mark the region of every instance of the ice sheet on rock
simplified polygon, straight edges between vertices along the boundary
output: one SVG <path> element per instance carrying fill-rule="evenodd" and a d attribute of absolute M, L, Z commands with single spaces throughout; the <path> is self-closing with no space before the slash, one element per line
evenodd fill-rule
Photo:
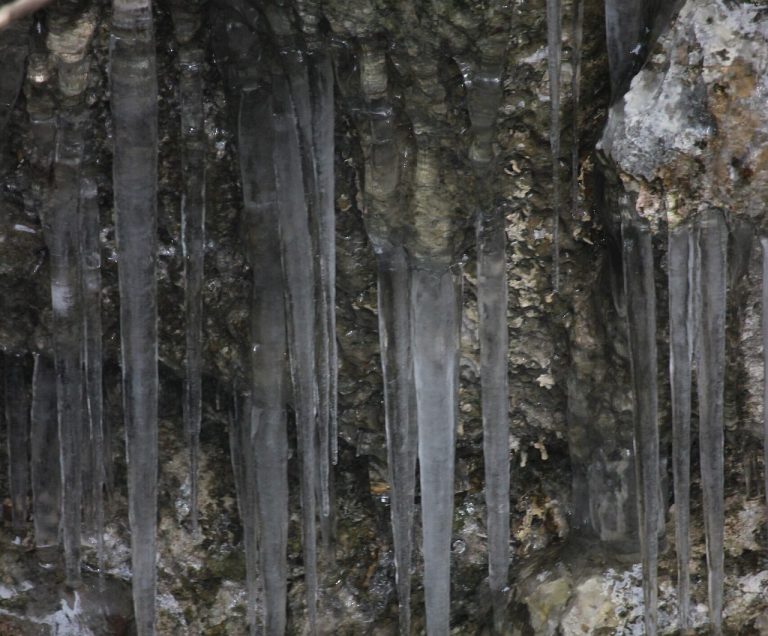
<path fill-rule="evenodd" d="M 559 160 L 561 143 L 560 106 L 560 84 L 562 48 L 562 30 L 561 26 L 562 14 L 561 0 L 546 0 L 548 56 L 548 70 L 550 101 L 550 155 L 552 170 L 552 243 L 553 269 L 552 274 L 553 288 L 556 292 L 559 288 L 560 269 L 559 246 L 559 220 L 561 201 L 561 181 Z"/>
<path fill-rule="evenodd" d="M 51 291 L 53 314 L 53 345 L 56 371 L 59 435 L 61 448 L 62 492 L 62 525 L 67 583 L 73 586 L 80 585 L 80 570 L 81 519 L 83 466 L 81 459 L 84 423 L 82 407 L 84 392 L 82 361 L 83 323 L 84 319 L 80 273 L 79 204 L 80 189 L 79 184 L 83 147 L 83 122 L 74 113 L 64 113 L 58 118 L 52 183 L 46 207 L 47 228 L 46 239 L 50 255 Z"/>
<path fill-rule="evenodd" d="M 284 307 L 284 287 L 280 248 L 280 230 L 273 158 L 275 150 L 271 99 L 267 90 L 244 91 L 241 97 L 238 126 L 239 140 L 239 155 L 245 212 L 249 229 L 248 252 L 253 278 L 251 313 L 251 394 L 248 412 L 252 452 L 244 461 L 253 474 L 244 487 L 255 489 L 255 496 L 247 496 L 247 500 L 255 502 L 252 533 L 258 533 L 260 544 L 259 554 L 264 595 L 264 629 L 267 634 L 283 634 L 286 628 L 287 574 L 288 482 L 287 466 L 288 454 L 285 375 L 286 355 L 286 319 Z M 248 573 L 249 589 L 256 590 L 256 570 Z"/>
<path fill-rule="evenodd" d="M 688 629 L 690 604 L 690 575 L 689 571 L 690 549 L 689 523 L 690 515 L 690 441 L 692 348 L 693 342 L 693 281 L 692 270 L 694 266 L 693 247 L 693 233 L 689 227 L 682 226 L 669 232 L 668 245 L 669 326 L 670 334 L 670 374 L 673 439 L 672 443 L 675 513 L 675 532 L 678 580 L 679 625 L 682 630 Z"/>
<path fill-rule="evenodd" d="M 379 332 L 384 382 L 384 397 L 387 444 L 388 472 L 391 489 L 391 517 L 395 553 L 396 581 L 400 611 L 399 616 L 400 635 L 410 634 L 410 602 L 416 474 L 417 440 L 410 309 L 411 295 L 411 273 L 406 252 L 402 247 L 394 247 L 378 255 L 378 308 Z"/>
<path fill-rule="evenodd" d="M 727 230 L 723 216 L 719 210 L 710 209 L 704 212 L 699 222 L 698 253 L 699 286 L 697 292 L 698 336 L 697 362 L 700 462 L 708 572 L 708 599 L 712 634 L 722 634 L 723 585 L 724 579 L 724 433 L 723 407 L 725 360 L 726 271 Z"/>
<path fill-rule="evenodd" d="M 157 398 L 158 380 L 157 355 L 156 236 L 157 152 L 157 85 L 152 13 L 150 0 L 114 0 L 111 41 L 111 104 L 114 127 L 113 184 L 118 260 L 123 398 L 128 473 L 129 515 L 131 531 L 134 609 L 138 636 L 149 636 L 155 634 L 157 470 Z"/>
<path fill-rule="evenodd" d="M 108 442 L 112 437 L 105 432 L 108 420 L 103 417 L 101 286 L 101 266 L 100 221 L 97 186 L 92 178 L 82 178 L 79 195 L 80 217 L 80 267 L 83 307 L 83 354 L 86 420 L 89 443 L 87 447 L 90 453 L 93 473 L 91 481 L 83 484 L 89 492 L 93 507 L 93 529 L 96 535 L 99 570 L 103 572 L 104 548 L 103 544 L 104 524 L 104 500 L 107 476 L 111 471 L 110 464 L 111 454 Z"/>
<path fill-rule="evenodd" d="M 31 464 L 33 515 L 36 548 L 58 545 L 61 499 L 61 472 L 58 468 L 59 464 L 59 444 L 55 370 L 53 360 L 46 355 L 38 354 L 35 358 L 32 392 L 31 421 Z"/>
<path fill-rule="evenodd" d="M 446 267 L 417 267 L 412 272 L 411 308 L 414 372 L 418 429 L 418 452 L 420 471 L 426 613 L 428 635 L 449 634 L 450 612 L 450 555 L 453 513 L 455 443 L 458 401 L 458 368 L 461 291 L 460 278 Z"/>
<path fill-rule="evenodd" d="M 26 531 L 26 523 L 28 514 L 29 468 L 29 405 L 27 372 L 24 357 L 7 354 L 4 358 L 4 376 L 5 418 L 7 427 L 9 479 L 13 531 L 18 536 L 23 536 Z"/>
<path fill-rule="evenodd" d="M 190 512 L 192 531 L 196 533 L 198 523 L 197 480 L 200 430 L 202 414 L 202 347 L 203 343 L 202 314 L 202 295 L 204 266 L 205 182 L 205 140 L 203 132 L 204 121 L 202 91 L 202 78 L 203 50 L 183 47 L 179 53 L 181 69 L 180 87 L 181 109 L 183 190 L 182 195 L 182 247 L 184 259 L 185 301 L 185 339 L 186 343 L 184 397 L 183 405 L 185 433 L 189 447 L 191 498 Z"/>
<path fill-rule="evenodd" d="M 301 490 L 305 576 L 310 632 L 315 633 L 317 595 L 316 494 L 317 438 L 318 389 L 316 382 L 315 337 L 316 333 L 315 276 L 313 261 L 307 259 L 307 254 L 312 254 L 313 247 L 307 203 L 304 196 L 304 182 L 299 136 L 299 125 L 294 110 L 288 83 L 280 76 L 273 76 L 274 163 L 280 224 L 280 245 L 285 287 L 285 298 L 289 355 L 301 462 Z"/>
<path fill-rule="evenodd" d="M 643 588 L 645 607 L 645 630 L 649 636 L 657 634 L 658 596 L 658 540 L 661 513 L 660 502 L 661 489 L 660 476 L 658 420 L 656 326 L 656 303 L 655 296 L 653 250 L 649 228 L 640 220 L 624 218 L 622 224 L 623 260 L 634 411 L 634 430 L 635 468 L 638 497 L 639 529 L 643 570 Z"/>

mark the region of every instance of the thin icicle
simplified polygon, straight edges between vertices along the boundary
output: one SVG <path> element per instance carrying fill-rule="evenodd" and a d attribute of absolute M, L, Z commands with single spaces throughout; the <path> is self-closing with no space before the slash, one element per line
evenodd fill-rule
<path fill-rule="evenodd" d="M 70 114 L 64 114 L 58 119 L 53 181 L 47 213 L 48 224 L 47 241 L 50 253 L 51 293 L 53 312 L 53 344 L 56 368 L 59 434 L 61 446 L 62 494 L 62 523 L 67 584 L 77 586 L 80 582 L 80 561 L 82 482 L 82 454 L 84 420 L 82 410 L 84 390 L 82 366 L 83 317 L 79 255 L 79 179 L 83 148 L 83 122 Z"/>
<path fill-rule="evenodd" d="M 102 361 L 101 278 L 101 256 L 98 193 L 95 181 L 87 177 L 81 181 L 80 193 L 80 248 L 84 327 L 83 354 L 85 381 L 86 406 L 92 463 L 94 471 L 92 483 L 86 484 L 90 490 L 93 504 L 99 571 L 103 572 L 104 550 L 104 496 L 111 455 L 107 441 L 111 438 L 104 433 L 107 420 L 103 416 Z"/>
<path fill-rule="evenodd" d="M 673 438 L 673 471 L 676 520 L 675 530 L 678 582 L 679 627 L 684 631 L 689 628 L 690 588 L 689 560 L 690 554 L 689 520 L 690 516 L 690 429 L 691 407 L 691 377 L 693 330 L 692 270 L 693 266 L 692 233 L 690 227 L 682 226 L 669 232 L 668 253 L 670 355 L 670 371 Z"/>
<path fill-rule="evenodd" d="M 697 295 L 698 331 L 697 373 L 698 383 L 700 461 L 708 571 L 708 598 L 712 634 L 716 636 L 722 633 L 723 587 L 724 579 L 724 432 L 723 409 L 725 359 L 726 263 L 727 231 L 722 213 L 718 210 L 710 209 L 702 217 L 699 224 L 699 263 L 700 277 Z"/>
<path fill-rule="evenodd" d="M 268 91 L 245 91 L 241 97 L 238 127 L 239 135 L 239 153 L 244 205 L 249 227 L 249 255 L 253 278 L 251 317 L 251 400 L 249 406 L 249 423 L 252 434 L 252 455 L 245 460 L 253 471 L 254 480 L 245 487 L 255 489 L 255 505 L 253 526 L 260 539 L 259 553 L 264 591 L 264 628 L 266 634 L 284 634 L 286 626 L 287 578 L 288 478 L 287 472 L 288 448 L 284 377 L 286 361 L 286 320 L 284 306 L 284 287 L 281 263 L 279 222 L 275 176 L 273 168 L 274 134 L 272 127 L 272 103 Z M 248 572 L 249 593 L 253 594 L 257 581 L 256 570 Z M 256 633 L 255 621 L 251 621 L 251 633 Z"/>
<path fill-rule="evenodd" d="M 157 401 L 158 379 L 157 356 L 156 231 L 157 157 L 157 84 L 151 0 L 114 0 L 111 48 L 111 103 L 114 125 L 113 181 L 117 236 L 124 416 L 125 423 L 132 553 L 134 610 L 138 636 L 153 636 L 155 632 L 157 471 Z"/>
<path fill-rule="evenodd" d="M 763 448 L 764 470 L 764 493 L 766 497 L 766 503 L 768 506 L 768 237 L 760 237 L 763 257 L 762 300 L 762 328 L 764 375 L 763 410 L 763 422 L 764 444 Z"/>
<path fill-rule="evenodd" d="M 183 47 L 180 51 L 181 78 L 180 82 L 181 106 L 183 192 L 182 197 L 182 246 L 184 257 L 186 353 L 185 361 L 184 406 L 185 433 L 189 447 L 191 496 L 190 515 L 193 534 L 197 532 L 198 522 L 198 505 L 197 480 L 199 445 L 202 411 L 202 298 L 204 259 L 205 187 L 205 142 L 203 130 L 204 120 L 202 97 L 202 78 L 203 50 Z"/>
<path fill-rule="evenodd" d="M 328 351 L 327 356 L 328 396 L 327 400 L 329 448 L 321 447 L 321 452 L 328 455 L 334 465 L 338 459 L 337 404 L 338 357 L 336 341 L 335 298 L 335 173 L 334 165 L 335 151 L 334 135 L 335 127 L 334 82 L 333 68 L 330 56 L 322 51 L 311 54 L 311 75 L 313 145 L 317 175 L 317 206 L 315 211 L 319 227 L 318 238 L 321 272 L 320 291 L 324 299 Z M 330 493 L 329 484 L 323 484 L 324 492 Z M 323 515 L 330 514 L 324 503 Z"/>
<path fill-rule="evenodd" d="M 559 221 L 561 202 L 561 180 L 559 160 L 561 142 L 560 119 L 560 85 L 562 45 L 561 22 L 562 17 L 561 0 L 547 0 L 546 6 L 547 18 L 548 70 L 550 97 L 550 144 L 552 175 L 552 249 L 553 267 L 552 278 L 554 291 L 558 291 L 560 276 L 559 240 Z"/>
<path fill-rule="evenodd" d="M 378 292 L 379 328 L 384 384 L 384 396 L 389 476 L 391 491 L 391 510 L 399 607 L 399 628 L 401 636 L 410 634 L 411 613 L 410 607 L 414 506 L 416 478 L 417 436 L 415 412 L 415 394 L 413 388 L 413 361 L 411 345 L 411 327 L 410 310 L 411 276 L 407 255 L 402 247 L 394 247 L 378 255 Z"/>
<path fill-rule="evenodd" d="M 316 496 L 317 438 L 317 398 L 315 344 L 315 274 L 306 257 L 312 250 L 307 203 L 304 196 L 301 153 L 299 144 L 298 125 L 287 82 L 277 74 L 273 79 L 273 101 L 275 134 L 274 149 L 274 161 L 277 189 L 277 200 L 280 217 L 280 235 L 281 257 L 286 286 L 285 290 L 288 342 L 301 464 L 301 490 L 305 576 L 310 633 L 316 633 L 317 577 Z"/>
<path fill-rule="evenodd" d="M 21 356 L 6 355 L 4 374 L 5 416 L 7 427 L 9 478 L 11 498 L 13 531 L 18 536 L 23 536 L 26 532 L 26 524 L 28 513 L 29 469 L 29 410 L 28 387 L 24 360 Z"/>
<path fill-rule="evenodd" d="M 645 630 L 648 636 L 657 634 L 657 608 L 658 590 L 657 579 L 659 522 L 660 518 L 660 479 L 656 350 L 656 311 L 653 256 L 653 250 L 649 228 L 639 220 L 622 219 L 622 228 L 624 280 L 634 403 L 634 431 L 635 467 L 638 495 L 639 531 L 642 556 Z"/>
<path fill-rule="evenodd" d="M 53 360 L 47 356 L 38 353 L 35 358 L 31 413 L 31 466 L 35 547 L 40 548 L 57 545 L 59 541 L 59 530 L 61 499 L 61 471 L 55 469 L 59 463 L 59 446 L 55 371 Z"/>
<path fill-rule="evenodd" d="M 450 620 L 450 555 L 453 513 L 455 443 L 458 400 L 458 365 L 461 292 L 460 278 L 451 269 L 428 266 L 414 269 L 411 295 L 414 373 L 418 428 L 418 451 L 420 470 L 427 633 L 431 636 L 448 635 Z"/>
<path fill-rule="evenodd" d="M 571 182 L 570 187 L 571 209 L 571 216 L 575 218 L 579 217 L 579 148 L 581 132 L 579 118 L 580 114 L 581 94 L 582 53 L 583 37 L 584 0 L 573 0 L 572 29 L 571 57 L 572 69 L 571 87 L 572 91 L 572 136 L 571 159 Z"/>

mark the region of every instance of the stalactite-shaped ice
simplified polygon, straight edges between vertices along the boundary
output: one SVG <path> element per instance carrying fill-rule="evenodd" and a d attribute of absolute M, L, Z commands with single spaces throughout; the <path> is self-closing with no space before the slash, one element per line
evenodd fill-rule
<path fill-rule="evenodd" d="M 31 467 L 35 544 L 37 548 L 57 545 L 59 540 L 59 531 L 61 496 L 61 471 L 57 469 L 59 464 L 59 445 L 55 369 L 52 359 L 39 353 L 35 358 L 33 381 L 31 416 Z"/>
<path fill-rule="evenodd" d="M 184 399 L 184 421 L 190 456 L 191 509 L 190 513 L 193 533 L 197 531 L 198 518 L 197 473 L 202 405 L 202 298 L 204 255 L 205 190 L 205 142 L 203 130 L 204 121 L 201 72 L 204 52 L 200 49 L 183 47 L 180 51 L 181 79 L 180 83 L 181 105 L 183 189 L 182 198 L 182 244 L 184 259 L 186 342 Z"/>
<path fill-rule="evenodd" d="M 480 344 L 480 363 L 488 536 L 489 582 L 491 590 L 495 630 L 501 634 L 506 608 L 506 593 L 509 568 L 509 487 L 509 423 L 507 297 L 505 217 L 501 208 L 494 204 L 492 180 L 493 152 L 492 145 L 496 116 L 501 97 L 501 73 L 504 63 L 497 59 L 496 64 L 474 69 L 470 63 L 461 63 L 473 136 L 470 154 L 476 173 L 478 203 L 481 207 L 477 223 L 477 241 L 478 267 L 477 284 Z M 494 47 L 504 52 L 505 46 Z"/>
<path fill-rule="evenodd" d="M 28 513 L 29 469 L 29 410 L 28 387 L 24 360 L 21 356 L 6 355 L 4 374 L 5 416 L 7 428 L 8 456 L 13 532 L 18 536 L 23 536 L 26 531 L 26 524 Z"/>
<path fill-rule="evenodd" d="M 725 353 L 726 282 L 726 262 L 727 230 L 722 212 L 711 208 L 703 214 L 699 224 L 698 250 L 700 275 L 697 293 L 698 333 L 697 363 L 700 461 L 708 571 L 708 598 L 712 634 L 718 635 L 722 633 L 723 587 L 724 579 L 724 425 L 723 416 Z"/>
<path fill-rule="evenodd" d="M 286 625 L 287 578 L 288 478 L 287 472 L 288 450 L 286 411 L 286 389 L 284 382 L 286 359 L 286 320 L 284 308 L 284 288 L 280 249 L 280 230 L 273 158 L 275 151 L 272 124 L 272 104 L 268 90 L 246 90 L 241 97 L 238 127 L 240 167 L 245 211 L 249 228 L 249 255 L 253 278 L 251 316 L 251 402 L 249 406 L 249 423 L 252 434 L 252 455 L 245 460 L 253 469 L 253 483 L 246 486 L 256 490 L 255 507 L 250 513 L 256 517 L 252 524 L 260 539 L 260 557 L 262 581 L 264 592 L 264 628 L 266 634 L 284 634 Z M 248 572 L 250 590 L 256 587 L 256 572 Z M 255 633 L 256 625 L 252 623 L 251 631 Z"/>
<path fill-rule="evenodd" d="M 111 105 L 114 124 L 113 178 L 117 236 L 124 416 L 125 421 L 133 575 L 133 596 L 138 636 L 150 636 L 155 633 L 157 453 L 157 398 L 158 380 L 157 357 L 156 238 L 157 146 L 157 84 L 151 0 L 114 0 L 111 48 Z"/>
<path fill-rule="evenodd" d="M 310 631 L 314 634 L 316 627 L 317 579 L 316 495 L 317 437 L 316 419 L 318 406 L 316 377 L 315 340 L 315 274 L 312 259 L 307 258 L 313 249 L 307 203 L 304 196 L 304 179 L 302 175 L 302 157 L 299 140 L 299 127 L 288 84 L 282 76 L 273 77 L 274 163 L 280 224 L 281 259 L 284 273 L 288 344 L 301 462 L 301 491 L 305 574 Z"/>
<path fill-rule="evenodd" d="M 691 378 L 693 331 L 693 305 L 692 270 L 693 266 L 692 233 L 689 227 L 681 226 L 669 231 L 668 246 L 669 321 L 670 339 L 670 370 L 673 440 L 673 470 L 676 525 L 675 529 L 678 583 L 679 625 L 681 630 L 687 630 L 689 625 L 690 589 L 689 561 L 690 555 L 689 521 L 690 515 L 690 429 L 691 407 Z"/>
<path fill-rule="evenodd" d="M 764 368 L 763 416 L 763 423 L 764 443 L 763 450 L 764 466 L 768 467 L 768 237 L 761 237 L 761 243 L 763 262 L 762 277 L 762 333 Z M 764 491 L 766 499 L 766 503 L 768 506 L 768 470 L 764 470 Z"/>
<path fill-rule="evenodd" d="M 570 196 L 571 202 L 571 217 L 576 218 L 579 214 L 578 210 L 579 200 L 579 146 L 581 132 L 579 118 L 580 114 L 581 90 L 582 51 L 583 39 L 584 0 L 573 0 L 571 58 L 572 70 L 571 89 L 572 95 L 572 131 Z"/>
<path fill-rule="evenodd" d="M 634 449 L 638 496 L 639 529 L 642 558 L 646 634 L 652 636 L 657 633 L 657 588 L 658 539 L 660 512 L 660 491 L 658 413 L 656 353 L 656 309 L 652 242 L 649 228 L 640 220 L 625 218 L 622 222 L 623 262 L 631 369 L 634 403 Z"/>
<path fill-rule="evenodd" d="M 315 51 L 310 57 L 312 63 L 310 77 L 311 86 L 313 146 L 317 173 L 316 214 L 318 222 L 318 241 L 321 279 L 319 292 L 322 296 L 325 313 L 323 320 L 326 324 L 327 369 L 319 372 L 327 374 L 328 380 L 326 408 L 328 414 L 327 443 L 321 444 L 321 453 L 330 457 L 332 463 L 336 463 L 338 455 L 337 424 L 337 383 L 338 367 L 335 331 L 335 174 L 334 166 L 335 150 L 334 134 L 335 130 L 334 77 L 330 55 L 323 51 Z M 323 503 L 323 516 L 330 514 L 326 504 L 330 502 L 329 484 L 323 484 L 323 492 L 329 493 Z"/>
<path fill-rule="evenodd" d="M 560 262 L 559 253 L 559 220 L 561 201 L 561 181 L 559 160 L 561 141 L 560 118 L 560 86 L 562 41 L 562 30 L 561 26 L 562 14 L 561 0 L 546 0 L 547 22 L 548 64 L 549 91 L 550 95 L 550 130 L 549 134 L 552 171 L 552 242 L 553 268 L 552 277 L 554 290 L 558 291 L 560 274 L 559 269 Z"/>
<path fill-rule="evenodd" d="M 458 401 L 458 364 L 461 293 L 460 278 L 446 266 L 418 264 L 412 273 L 411 307 L 414 371 L 418 425 L 418 448 L 420 471 L 427 634 L 436 636 L 449 633 L 450 611 L 450 555 L 453 512 L 455 443 Z"/>
<path fill-rule="evenodd" d="M 83 414 L 82 410 L 84 390 L 82 366 L 83 316 L 80 270 L 79 216 L 80 172 L 83 150 L 83 122 L 71 113 L 64 113 L 58 118 L 52 187 L 46 213 L 48 222 L 47 241 L 50 254 L 52 308 L 53 312 L 53 343 L 56 371 L 59 431 L 61 448 L 62 492 L 62 523 L 67 581 L 72 587 L 80 584 L 80 561 L 82 482 Z"/>
<path fill-rule="evenodd" d="M 99 569 L 103 569 L 104 493 L 107 482 L 111 455 L 108 443 L 111 437 L 104 432 L 108 420 L 103 417 L 101 289 L 101 266 L 100 221 L 97 186 L 92 178 L 82 178 L 80 190 L 80 259 L 84 321 L 83 358 L 85 374 L 85 403 L 90 441 L 89 447 L 94 471 L 92 482 L 84 485 L 90 489 L 94 508 L 94 528 L 96 532 Z"/>

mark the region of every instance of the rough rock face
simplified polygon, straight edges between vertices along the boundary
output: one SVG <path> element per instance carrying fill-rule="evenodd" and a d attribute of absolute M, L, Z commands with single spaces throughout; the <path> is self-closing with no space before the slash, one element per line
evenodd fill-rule
<path fill-rule="evenodd" d="M 732 233 L 727 402 L 727 626 L 762 634 L 768 581 L 761 547 L 765 541 L 756 440 L 762 424 L 759 251 L 751 237 L 764 227 L 766 193 L 764 80 L 768 48 L 765 8 L 751 4 L 688 0 L 667 27 L 626 94 L 606 112 L 609 91 L 602 2 L 586 1 L 580 144 L 580 187 L 575 216 L 561 212 L 562 285 L 558 295 L 552 289 L 548 79 L 544 3 L 295 0 L 289 31 L 312 45 L 322 36 L 333 44 L 336 79 L 337 336 L 340 354 L 339 401 L 341 452 L 335 478 L 337 562 L 323 572 L 319 626 L 327 634 L 391 634 L 397 630 L 378 338 L 374 246 L 396 235 L 419 259 L 463 266 L 462 356 L 452 561 L 453 632 L 483 634 L 488 622 L 486 535 L 483 487 L 474 225 L 481 199 L 503 210 L 506 217 L 512 479 L 512 545 L 514 557 L 509 634 L 638 634 L 642 621 L 639 566 L 632 565 L 637 539 L 630 392 L 618 213 L 609 207 L 623 187 L 656 232 L 656 263 L 664 263 L 663 231 L 713 205 L 728 212 Z M 246 634 L 245 566 L 227 433 L 232 404 L 247 378 L 249 285 L 232 107 L 224 64 L 213 53 L 224 6 L 214 2 L 196 37 L 208 52 L 204 72 L 207 197 L 200 537 L 189 532 L 189 481 L 181 425 L 181 373 L 184 354 L 183 265 L 180 243 L 180 140 L 177 50 L 168 3 L 158 2 L 155 11 L 160 90 L 159 255 L 161 389 L 158 631 L 163 634 Z M 111 190 L 111 134 L 108 86 L 109 5 L 96 1 L 85 19 L 70 23 L 52 8 L 2 34 L 0 49 L 16 62 L 0 70 L 0 92 L 18 83 L 30 25 L 29 55 L 20 99 L 0 104 L 0 126 L 9 122 L 0 140 L 0 348 L 6 357 L 21 355 L 31 374 L 31 353 L 50 351 L 51 327 L 49 262 L 41 214 L 48 174 L 32 124 L 52 114 L 60 92 L 82 94 L 93 119 L 85 155 L 101 196 L 106 413 L 113 425 L 116 486 L 108 504 L 107 566 L 110 607 L 106 620 L 90 608 L 91 577 L 76 618 L 60 606 L 64 586 L 41 589 L 48 572 L 11 544 L 14 537 L 4 528 L 0 591 L 0 627 L 12 633 L 56 633 L 57 621 L 69 621 L 76 633 L 130 633 L 130 571 L 119 384 L 118 292 Z M 490 59 L 501 60 L 503 93 L 492 140 L 496 158 L 487 180 L 477 179 L 472 163 L 480 145 L 472 133 L 462 67 Z M 399 161 L 394 183 L 402 207 L 393 208 L 385 180 L 371 182 L 370 131 L 363 105 L 385 97 L 392 109 Z M 298 461 L 291 459 L 289 632 L 302 633 L 306 626 L 298 498 Z M 673 532 L 669 523 L 661 575 L 661 626 L 673 634 L 675 623 Z M 565 3 L 562 120 L 570 122 L 571 10 Z M 692 573 L 705 580 L 701 523 L 695 522 Z M 423 633 L 423 588 L 414 585 L 414 630 Z M 564 129 L 561 168 L 566 179 L 572 129 Z M 95 29 L 90 52 L 77 47 L 89 26 Z M 694 626 L 705 634 L 706 611 L 696 606 Z M 707 598 L 703 582 L 693 588 L 697 604 Z M 92 544 L 85 551 L 86 565 L 97 565 Z M 666 376 L 666 353 L 659 360 L 660 379 Z M 279 37 L 265 29 L 266 48 Z M 591 152 L 602 132 L 601 155 Z M 9 492 L 4 472 L 0 492 Z M 5 392 L 4 406 L 17 398 Z M 658 321 L 665 324 L 663 300 Z"/>

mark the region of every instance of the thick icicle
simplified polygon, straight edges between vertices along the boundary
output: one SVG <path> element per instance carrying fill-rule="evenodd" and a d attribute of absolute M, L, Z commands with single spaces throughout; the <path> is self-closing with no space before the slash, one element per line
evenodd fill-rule
<path fill-rule="evenodd" d="M 104 524 L 104 494 L 110 462 L 110 454 L 107 442 L 110 438 L 105 432 L 106 420 L 103 416 L 101 290 L 101 265 L 100 222 L 97 185 L 93 179 L 84 178 L 80 185 L 80 248 L 84 326 L 83 355 L 85 378 L 86 407 L 93 471 L 92 483 L 85 485 L 90 488 L 94 511 L 94 529 L 96 533 L 99 570 L 103 570 L 104 548 L 103 544 Z"/>
<path fill-rule="evenodd" d="M 668 255 L 670 356 L 670 375 L 672 408 L 674 497 L 676 514 L 676 524 L 675 528 L 678 582 L 679 626 L 684 632 L 689 626 L 690 588 L 689 566 L 690 554 L 689 522 L 690 514 L 690 429 L 691 407 L 691 378 L 693 331 L 692 269 L 693 265 L 692 233 L 689 227 L 681 226 L 669 232 Z"/>
<path fill-rule="evenodd" d="M 763 417 L 764 446 L 763 447 L 764 471 L 764 491 L 766 499 L 766 503 L 768 506 L 768 237 L 761 237 L 761 243 L 763 260 L 762 297 L 762 332 L 764 367 Z"/>
<path fill-rule="evenodd" d="M 546 4 L 547 20 L 548 70 L 550 101 L 550 129 L 549 133 L 552 171 L 552 246 L 553 268 L 552 276 L 553 288 L 556 292 L 559 288 L 560 269 L 559 248 L 559 220 L 561 201 L 561 180 L 559 160 L 561 142 L 560 119 L 560 77 L 561 73 L 562 33 L 561 23 L 562 15 L 561 0 L 547 0 Z"/>
<path fill-rule="evenodd" d="M 652 243 L 649 228 L 640 221 L 624 218 L 622 224 L 624 284 L 625 288 L 631 370 L 634 402 L 634 431 L 635 469 L 638 493 L 639 530 L 642 558 L 646 634 L 652 636 L 657 633 L 657 587 L 658 539 L 660 512 L 660 491 L 656 340 L 656 310 Z"/>
<path fill-rule="evenodd" d="M 182 197 L 182 245 L 184 258 L 186 341 L 184 408 L 185 432 L 188 440 L 190 456 L 191 514 L 192 530 L 196 533 L 198 521 L 197 477 L 202 401 L 201 369 L 202 365 L 202 298 L 204 255 L 205 183 L 205 141 L 203 135 L 204 116 L 203 112 L 201 71 L 203 60 L 203 50 L 183 48 L 180 52 L 181 74 L 181 103 L 183 192 Z"/>
<path fill-rule="evenodd" d="M 21 356 L 6 355 L 4 375 L 5 417 L 7 426 L 8 458 L 12 512 L 12 525 L 14 533 L 18 536 L 23 536 L 26 532 L 26 524 L 28 513 L 29 469 L 29 408 L 28 385 L 24 360 Z"/>
<path fill-rule="evenodd" d="M 61 496 L 61 471 L 57 469 L 59 462 L 59 445 L 55 369 L 52 359 L 39 353 L 35 358 L 31 413 L 31 466 L 35 544 L 37 548 L 57 545 L 59 540 L 59 531 Z"/>
<path fill-rule="evenodd" d="M 288 346 L 301 461 L 301 498 L 302 504 L 304 560 L 309 623 L 311 634 L 316 632 L 317 576 L 316 500 L 317 432 L 317 398 L 315 346 L 315 274 L 311 259 L 306 258 L 313 248 L 310 232 L 308 209 L 304 194 L 302 164 L 297 121 L 287 83 L 280 75 L 273 78 L 273 102 L 275 134 L 274 147 L 274 158 L 280 226 L 281 257 L 285 282 Z"/>
<path fill-rule="evenodd" d="M 450 555 L 453 511 L 455 442 L 458 404 L 458 366 L 461 293 L 460 277 L 446 267 L 417 265 L 413 272 L 411 305 L 412 309 L 413 353 L 418 429 L 418 451 L 420 470 L 427 633 L 431 636 L 448 635 L 450 619 Z"/>
<path fill-rule="evenodd" d="M 84 392 L 82 362 L 83 316 L 80 272 L 79 209 L 79 183 L 83 146 L 83 123 L 70 113 L 59 117 L 57 131 L 53 181 L 47 213 L 47 242 L 50 253 L 51 281 L 51 293 L 53 312 L 53 344 L 56 368 L 59 434 L 61 446 L 62 494 L 62 525 L 67 583 L 72 586 L 80 585 L 81 507 L 82 503 L 82 466 L 81 459 L 84 421 L 82 409 Z"/>
<path fill-rule="evenodd" d="M 248 418 L 252 439 L 248 447 L 253 452 L 245 461 L 253 469 L 253 480 L 245 486 L 255 490 L 256 495 L 247 499 L 255 501 L 253 532 L 257 532 L 260 542 L 259 553 L 264 594 L 264 629 L 266 634 L 284 634 L 286 626 L 287 572 L 288 483 L 287 467 L 288 455 L 285 376 L 286 352 L 283 272 L 281 265 L 279 222 L 275 176 L 273 168 L 274 134 L 272 127 L 272 104 L 268 91 L 245 91 L 241 97 L 239 119 L 239 153 L 244 202 L 249 228 L 249 255 L 253 278 L 251 316 L 251 401 L 249 405 Z M 255 589 L 257 573 L 253 571 L 248 573 L 249 589 Z M 256 627 L 253 621 L 250 630 L 255 634 Z"/>
<path fill-rule="evenodd" d="M 157 469 L 157 307 L 155 265 L 156 259 L 157 121 L 157 85 L 151 0 L 114 0 L 111 51 L 111 101 L 114 124 L 114 145 L 113 176 L 118 256 L 124 418 L 125 422 L 132 552 L 134 612 L 139 636 L 152 636 L 155 632 Z"/>
<path fill-rule="evenodd" d="M 411 326 L 410 307 L 411 273 L 406 252 L 402 247 L 394 247 L 378 255 L 378 299 L 380 343 L 384 381 L 384 396 L 388 459 L 388 471 L 391 489 L 391 510 L 399 607 L 399 628 L 402 635 L 410 634 L 410 602 L 415 484 L 416 477 L 417 439 L 415 411 L 415 394 L 413 388 L 413 362 L 411 346 Z"/>
<path fill-rule="evenodd" d="M 579 216 L 578 208 L 579 202 L 579 161 L 580 125 L 579 119 L 580 113 L 583 30 L 584 10 L 584 0 L 573 0 L 572 29 L 571 55 L 572 73 L 571 85 L 572 99 L 572 131 L 570 196 L 571 202 L 571 215 L 574 219 Z"/>
<path fill-rule="evenodd" d="M 724 577 L 724 427 L 723 414 L 725 357 L 726 276 L 727 231 L 722 213 L 718 210 L 710 209 L 702 216 L 699 226 L 698 250 L 700 278 L 697 293 L 698 335 L 697 367 L 698 389 L 700 461 L 708 571 L 708 598 L 712 634 L 718 635 L 722 633 L 723 587 Z"/>

